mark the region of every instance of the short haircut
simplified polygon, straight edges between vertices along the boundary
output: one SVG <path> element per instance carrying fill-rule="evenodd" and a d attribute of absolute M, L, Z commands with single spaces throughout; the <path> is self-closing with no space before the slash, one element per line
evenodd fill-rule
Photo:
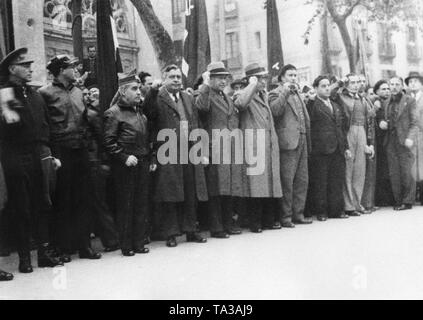
<path fill-rule="evenodd" d="M 387 81 L 383 79 L 381 80 L 379 80 L 375 85 L 373 89 L 375 94 L 376 92 L 376 95 L 378 90 L 379 92 L 380 87 L 385 84 L 389 86 L 388 81 Z"/>
<path fill-rule="evenodd" d="M 321 75 L 319 76 L 315 79 L 313 83 L 313 87 L 316 88 L 319 86 L 321 81 L 324 80 L 328 80 L 330 83 L 330 79 L 329 77 L 324 75 Z"/>
<path fill-rule="evenodd" d="M 297 70 L 297 69 L 294 65 L 290 64 L 289 64 L 285 66 L 281 69 L 280 75 L 281 77 L 285 76 L 286 72 L 292 70 Z"/>
<path fill-rule="evenodd" d="M 173 64 L 167 66 L 163 69 L 163 73 L 167 73 L 174 70 L 180 70 L 180 69 L 177 65 Z"/>
<path fill-rule="evenodd" d="M 404 79 L 402 77 L 398 76 L 394 76 L 389 79 L 391 80 L 396 79 L 400 80 L 401 84 L 404 85 Z"/>
<path fill-rule="evenodd" d="M 350 83 L 350 81 L 352 77 L 360 77 L 355 73 L 350 73 L 346 75 L 346 78 L 347 80 L 345 84 L 347 87 Z"/>
<path fill-rule="evenodd" d="M 87 48 L 88 51 L 93 48 L 96 49 L 98 48 L 94 45 L 89 45 Z"/>
<path fill-rule="evenodd" d="M 141 80 L 142 85 L 145 85 L 146 81 L 147 76 L 148 77 L 151 77 L 152 76 L 151 74 L 147 72 L 141 71 L 139 74 L 140 82 Z"/>

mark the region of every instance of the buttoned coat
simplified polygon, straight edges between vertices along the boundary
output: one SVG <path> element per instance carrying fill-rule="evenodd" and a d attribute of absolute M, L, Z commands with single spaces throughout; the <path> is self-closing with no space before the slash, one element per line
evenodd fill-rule
<path fill-rule="evenodd" d="M 245 156 L 246 161 L 243 166 L 243 191 L 244 197 L 251 198 L 282 198 L 282 190 L 280 176 L 280 164 L 278 138 L 275 130 L 273 117 L 268 102 L 268 96 L 264 91 L 261 98 L 254 84 L 251 84 L 238 94 L 235 100 L 235 106 L 240 112 L 240 127 L 244 134 Z M 257 139 L 247 139 L 246 133 L 249 128 L 254 130 L 261 129 L 265 129 L 265 144 L 264 148 L 265 152 L 265 159 L 260 159 L 265 162 L 264 172 L 259 175 L 248 175 L 247 169 L 251 166 L 247 163 L 251 163 L 251 157 L 257 155 Z"/>
<path fill-rule="evenodd" d="M 235 107 L 231 98 L 224 93 L 220 94 L 215 90 L 211 89 L 208 85 L 202 85 L 196 98 L 196 106 L 203 121 L 204 128 L 207 130 L 210 141 L 210 159 L 212 164 L 206 168 L 206 173 L 209 196 L 213 197 L 218 196 L 231 196 L 242 197 L 242 164 L 236 164 L 236 152 L 242 151 L 242 141 L 239 139 L 231 139 L 230 150 L 225 148 L 225 143 L 216 134 L 216 140 L 219 138 L 220 142 L 219 148 L 213 146 L 214 134 L 219 132 L 223 135 L 240 133 L 239 126 L 239 111 Z M 230 164 L 224 164 L 224 156 L 231 154 Z M 214 163 L 212 159 L 219 160 L 219 163 Z"/>
<path fill-rule="evenodd" d="M 295 150 L 298 146 L 300 138 L 300 121 L 298 112 L 295 107 L 294 94 L 296 94 L 285 88 L 281 85 L 269 93 L 269 103 L 274 117 L 275 125 L 279 143 L 279 147 L 281 151 L 288 150 Z M 300 96 L 298 96 L 303 111 L 306 129 L 308 150 L 309 154 L 311 153 L 310 124 L 310 119 L 305 105 Z"/>
<path fill-rule="evenodd" d="M 156 154 L 163 142 L 157 140 L 158 134 L 161 130 L 174 130 L 178 138 L 178 164 L 162 164 L 158 163 L 158 168 L 156 173 L 155 202 L 181 202 L 185 201 L 184 186 L 183 164 L 180 163 L 180 151 L 179 144 L 181 135 L 180 128 L 180 124 L 182 117 L 177 108 L 176 104 L 164 86 L 159 90 L 151 89 L 146 98 L 142 108 L 147 117 L 150 122 L 151 138 Z M 194 105 L 194 98 L 185 92 L 181 91 L 179 96 L 182 100 L 188 122 L 188 133 L 190 133 L 195 129 L 199 129 L 198 112 Z M 204 165 L 194 165 L 195 170 L 196 196 L 199 201 L 208 201 L 207 187 L 204 169 Z"/>

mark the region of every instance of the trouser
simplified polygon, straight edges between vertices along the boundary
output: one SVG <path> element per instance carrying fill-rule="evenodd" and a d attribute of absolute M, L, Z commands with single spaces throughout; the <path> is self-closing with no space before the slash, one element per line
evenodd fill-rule
<path fill-rule="evenodd" d="M 376 185 L 375 200 L 376 206 L 394 206 L 394 198 L 391 184 L 389 174 L 389 169 L 387 155 L 386 146 L 384 146 L 383 142 L 385 135 L 376 137 L 378 141 L 377 146 L 377 152 L 378 152 L 376 160 L 377 164 L 376 175 Z"/>
<path fill-rule="evenodd" d="M 49 211 L 45 210 L 41 210 L 42 188 L 42 177 L 40 157 L 38 151 L 33 153 L 21 154 L 12 156 L 16 162 L 13 169 L 9 167 L 5 164 L 5 177 L 8 193 L 7 213 L 11 219 L 11 226 L 16 234 L 18 255 L 22 258 L 29 257 L 31 249 L 31 237 L 35 238 L 39 245 L 49 243 L 49 231 L 48 227 L 49 221 Z"/>
<path fill-rule="evenodd" d="M 375 202 L 376 180 L 376 158 L 370 159 L 368 158 L 366 162 L 366 172 L 365 183 L 361 202 L 362 206 L 367 209 L 371 209 L 375 207 Z"/>
<path fill-rule="evenodd" d="M 415 200 L 415 189 L 414 184 L 415 182 L 412 173 L 412 168 L 414 161 L 414 156 L 411 150 L 400 144 L 395 132 L 394 132 L 389 135 L 387 149 L 387 153 L 390 179 L 396 205 L 413 205 Z"/>
<path fill-rule="evenodd" d="M 89 177 L 90 171 L 87 150 L 83 148 L 79 149 L 71 149 L 60 146 L 57 149 L 58 154 L 55 156 L 61 160 L 62 166 L 57 173 L 57 178 L 56 193 L 54 199 L 54 208 L 56 212 L 56 221 L 55 236 L 59 250 L 64 253 L 71 253 L 75 250 L 85 249 L 90 247 L 90 227 L 93 220 L 93 216 L 88 208 Z"/>
<path fill-rule="evenodd" d="M 182 235 L 184 233 L 193 233 L 197 231 L 197 213 L 196 215 L 197 204 L 195 182 L 194 166 L 189 164 L 187 165 L 183 165 L 183 174 L 184 186 L 183 184 L 185 198 L 183 202 L 161 202 L 162 211 L 163 233 L 166 238 Z"/>
<path fill-rule="evenodd" d="M 352 158 L 346 160 L 345 184 L 343 194 L 344 192 L 345 211 L 362 211 L 361 201 L 363 193 L 366 174 L 366 158 L 365 149 L 367 145 L 367 138 L 364 126 L 355 126 L 351 126 L 347 136 L 350 150 L 352 154 Z"/>
<path fill-rule="evenodd" d="M 308 188 L 309 179 L 308 174 L 308 152 L 306 135 L 301 134 L 298 147 L 294 150 L 285 150 L 280 152 L 280 164 L 282 188 L 284 195 L 282 199 L 282 222 L 290 222 L 292 219 L 299 220 L 304 218 L 304 211 Z"/>
<path fill-rule="evenodd" d="M 326 155 L 315 155 L 311 158 L 313 163 L 311 175 L 313 195 L 312 200 L 312 204 L 314 212 L 317 216 L 324 216 L 334 218 L 340 216 L 344 210 L 344 206 L 343 189 L 345 177 L 345 157 L 338 149 L 334 153 Z"/>
<path fill-rule="evenodd" d="M 122 250 L 128 250 L 139 249 L 144 247 L 149 207 L 149 161 L 146 159 L 139 159 L 137 167 L 128 167 L 120 163 L 115 163 L 113 167 L 115 184 L 115 190 L 117 209 L 117 224 L 119 232 L 120 243 Z"/>
<path fill-rule="evenodd" d="M 95 218 L 96 230 L 98 230 L 101 241 L 104 247 L 113 247 L 118 245 L 118 236 L 114 218 L 106 199 L 106 194 L 108 173 L 103 170 L 98 162 L 91 162 L 90 165 L 90 203 L 89 203 L 92 213 Z"/>
<path fill-rule="evenodd" d="M 278 199 L 268 198 L 248 198 L 247 201 L 249 216 L 250 221 L 249 222 L 250 229 L 256 229 L 264 227 L 268 227 L 270 228 L 277 222 L 275 216 L 275 212 L 279 209 L 277 203 Z"/>
<path fill-rule="evenodd" d="M 228 232 L 233 229 L 233 198 L 229 196 L 218 196 L 210 198 L 208 203 L 209 207 L 208 209 L 209 219 L 209 228 L 212 233 L 221 232 L 223 231 Z"/>

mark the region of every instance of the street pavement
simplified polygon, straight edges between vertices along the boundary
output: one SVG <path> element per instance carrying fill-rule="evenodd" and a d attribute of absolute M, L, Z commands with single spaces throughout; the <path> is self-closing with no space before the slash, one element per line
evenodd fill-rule
<path fill-rule="evenodd" d="M 150 247 L 152 253 L 131 258 L 123 258 L 119 252 L 104 255 L 101 261 L 89 261 L 76 259 L 64 268 L 52 269 L 35 269 L 33 274 L 25 275 L 17 273 L 17 257 L 0 258 L 0 268 L 15 272 L 15 281 L 0 284 L 0 299 L 141 299 L 146 300 L 167 299 L 174 300 L 197 299 L 203 300 L 252 299 L 264 300 L 285 299 L 423 299 L 423 207 L 417 207 L 411 211 L 395 212 L 391 209 L 382 209 L 374 214 L 345 220 L 331 220 L 298 227 L 292 230 L 267 231 L 262 234 L 253 234 L 247 231 L 228 240 L 209 239 L 208 244 L 189 244 L 182 242 L 174 249 L 167 248 L 163 242 L 153 243 Z"/>

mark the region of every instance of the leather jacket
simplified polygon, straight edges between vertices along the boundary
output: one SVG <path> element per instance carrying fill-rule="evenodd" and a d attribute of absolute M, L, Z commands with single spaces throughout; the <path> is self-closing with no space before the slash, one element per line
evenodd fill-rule
<path fill-rule="evenodd" d="M 104 147 L 106 151 L 111 157 L 114 160 L 124 163 L 127 161 L 128 157 L 132 155 L 138 158 L 139 160 L 148 158 L 150 154 L 148 123 L 146 116 L 141 112 L 140 108 L 127 105 L 124 102 L 120 101 L 119 102 L 106 111 L 104 115 Z"/>

